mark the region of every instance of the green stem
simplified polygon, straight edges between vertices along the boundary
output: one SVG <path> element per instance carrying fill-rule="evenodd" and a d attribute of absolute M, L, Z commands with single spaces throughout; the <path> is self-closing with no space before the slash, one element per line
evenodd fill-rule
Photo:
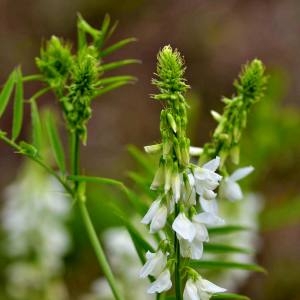
<path fill-rule="evenodd" d="M 0 139 L 1 139 L 6 143 L 17 151 L 17 152 L 22 154 L 34 161 L 38 164 L 45 170 L 57 179 L 68 192 L 72 195 L 72 190 L 70 187 L 61 176 L 60 176 L 50 167 L 45 164 L 38 156 L 34 156 L 27 153 L 24 153 L 22 147 L 21 147 L 16 143 L 5 136 L 5 133 L 0 131 Z"/>
<path fill-rule="evenodd" d="M 176 300 L 182 300 L 181 287 L 180 267 L 181 256 L 180 255 L 180 246 L 178 238 L 177 240 L 176 231 L 174 234 L 174 240 L 175 258 L 176 259 L 175 266 L 175 286 Z M 175 215 L 176 217 L 179 213 L 179 208 L 177 204 L 175 206 Z"/>
<path fill-rule="evenodd" d="M 85 196 L 79 195 L 79 182 L 75 180 L 74 185 L 74 196 L 75 200 L 78 200 L 78 204 L 82 219 L 88 234 L 90 241 L 95 253 L 100 266 L 109 284 L 113 294 L 116 300 L 123 300 L 123 299 L 117 288 L 117 285 L 113 274 L 97 235 L 86 206 L 85 200 Z M 80 143 L 79 136 L 76 132 L 72 133 L 71 140 L 71 171 L 73 176 L 79 176 L 79 165 Z"/>

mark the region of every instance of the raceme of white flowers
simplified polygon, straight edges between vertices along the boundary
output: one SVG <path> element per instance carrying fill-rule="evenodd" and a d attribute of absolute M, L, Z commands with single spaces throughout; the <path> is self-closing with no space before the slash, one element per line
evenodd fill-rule
<path fill-rule="evenodd" d="M 146 152 L 157 152 L 161 154 L 160 164 L 150 188 L 156 191 L 158 195 L 141 221 L 144 224 L 150 224 L 150 234 L 164 232 L 166 237 L 158 246 L 157 250 L 153 253 L 148 251 L 146 255 L 146 262 L 140 271 L 140 277 L 152 276 L 155 280 L 151 283 L 147 291 L 149 293 L 161 293 L 172 288 L 172 275 L 175 271 L 175 266 L 178 262 L 178 250 L 181 257 L 199 260 L 203 254 L 203 243 L 209 241 L 207 226 L 221 225 L 225 222 L 218 214 L 217 195 L 216 190 L 220 183 L 222 176 L 217 171 L 220 164 L 220 158 L 216 157 L 203 165 L 199 166 L 189 162 L 189 155 L 198 155 L 202 153 L 202 148 L 190 147 L 188 139 L 185 135 L 187 120 L 185 99 L 182 94 L 188 87 L 182 77 L 184 70 L 182 59 L 177 51 L 173 51 L 168 45 L 159 53 L 157 73 L 158 79 L 153 81 L 159 88 L 161 94 L 153 96 L 156 100 L 167 99 L 167 106 L 161 113 L 161 123 L 160 127 L 162 138 L 162 144 L 145 147 Z M 193 285 L 199 289 L 194 293 L 189 291 L 196 288 L 190 287 L 191 283 L 190 278 L 196 278 L 193 268 L 186 267 L 187 279 L 185 294 L 185 299 L 199 299 L 205 294 L 225 291 L 221 288 L 207 289 L 199 274 L 198 283 Z M 173 236 L 180 249 L 175 250 L 174 244 L 170 240 L 169 236 Z M 168 233 L 169 227 L 173 230 Z"/>
<path fill-rule="evenodd" d="M 12 299 L 40 299 L 39 296 L 42 290 L 48 295 L 46 299 L 57 299 L 62 300 L 67 298 L 64 286 L 61 281 L 58 280 L 63 268 L 63 257 L 69 249 L 70 243 L 69 235 L 65 223 L 69 217 L 70 207 L 70 203 L 65 196 L 62 188 L 58 182 L 32 163 L 27 163 L 19 179 L 8 187 L 6 189 L 4 194 L 5 198 L 1 219 L 6 239 L 3 246 L 7 255 L 10 259 L 11 263 L 7 265 L 6 273 L 7 275 L 7 288 Z"/>

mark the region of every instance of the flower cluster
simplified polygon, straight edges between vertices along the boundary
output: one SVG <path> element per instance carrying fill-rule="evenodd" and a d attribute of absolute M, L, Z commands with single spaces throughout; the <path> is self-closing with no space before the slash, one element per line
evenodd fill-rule
<path fill-rule="evenodd" d="M 63 259 L 70 247 L 70 238 L 69 233 L 66 227 L 66 223 L 70 215 L 70 203 L 65 195 L 61 185 L 54 179 L 50 177 L 39 168 L 31 163 L 27 163 L 19 179 L 15 182 L 6 188 L 4 194 L 5 200 L 1 217 L 1 221 L 6 238 L 2 246 L 10 262 L 6 267 L 7 290 L 12 299 L 40 299 L 41 294 L 47 295 L 47 299 L 66 299 L 64 293 L 65 287 L 60 279 L 64 263 Z"/>
<path fill-rule="evenodd" d="M 203 252 L 203 243 L 209 240 L 207 226 L 221 224 L 225 222 L 218 216 L 217 197 L 216 189 L 219 185 L 222 177 L 217 172 L 220 162 L 220 158 L 216 157 L 203 165 L 199 166 L 190 163 L 190 154 L 200 155 L 201 150 L 190 146 L 189 140 L 186 136 L 187 115 L 184 94 L 188 87 L 183 79 L 184 69 L 183 60 L 177 50 L 173 51 L 169 45 L 161 50 L 158 56 L 157 79 L 153 80 L 154 84 L 159 88 L 160 93 L 153 98 L 165 101 L 167 106 L 161 111 L 160 128 L 162 139 L 162 144 L 145 147 L 147 152 L 160 152 L 160 164 L 152 182 L 151 189 L 156 191 L 158 195 L 143 218 L 141 223 L 150 224 L 150 233 L 154 234 L 163 231 L 164 235 L 155 253 L 150 252 L 146 253 L 146 262 L 140 272 L 141 277 L 151 276 L 155 279 L 148 288 L 148 293 L 161 293 L 168 290 L 172 287 L 171 276 L 174 272 L 176 285 L 184 277 L 183 273 L 187 274 L 186 295 L 189 293 L 190 277 L 195 277 L 195 271 L 186 266 L 181 266 L 182 258 L 201 259 Z M 197 298 L 189 298 L 185 295 L 185 299 L 199 299 L 204 292 L 213 293 L 212 289 L 206 289 L 204 286 Z M 178 276 L 181 271 L 182 275 Z"/>

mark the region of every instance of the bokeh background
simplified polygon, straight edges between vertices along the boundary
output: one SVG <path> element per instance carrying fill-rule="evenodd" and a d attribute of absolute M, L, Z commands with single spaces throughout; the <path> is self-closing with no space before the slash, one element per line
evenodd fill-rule
<path fill-rule="evenodd" d="M 260 245 L 257 255 L 257 261 L 268 270 L 268 275 L 253 274 L 240 288 L 241 292 L 257 300 L 300 299 L 300 188 L 299 184 L 300 172 L 300 58 L 300 2 L 296 0 L 247 0 L 243 1 L 231 0 L 224 1 L 194 0 L 178 1 L 104 0 L 98 1 L 86 0 L 60 1 L 56 0 L 16 1 L 0 0 L 0 82 L 4 82 L 10 71 L 16 64 L 21 64 L 25 74 L 35 73 L 34 57 L 38 56 L 41 43 L 53 34 L 74 41 L 76 37 L 76 15 L 78 11 L 94 26 L 100 25 L 105 13 L 109 13 L 113 20 L 119 20 L 119 26 L 111 42 L 126 37 L 136 37 L 139 41 L 128 46 L 110 59 L 137 58 L 143 61 L 141 65 L 128 66 L 121 72 L 133 74 L 139 78 L 137 83 L 112 92 L 93 103 L 93 118 L 90 122 L 88 146 L 82 149 L 82 163 L 87 174 L 125 179 L 125 170 L 133 168 L 133 162 L 127 151 L 127 145 L 132 144 L 141 147 L 159 140 L 159 118 L 160 104 L 150 99 L 149 95 L 155 91 L 150 83 L 155 67 L 157 51 L 167 43 L 182 51 L 187 66 L 186 77 L 192 88 L 189 97 L 193 103 L 192 143 L 199 146 L 208 140 L 215 124 L 209 114 L 210 109 L 222 111 L 221 96 L 230 96 L 234 91 L 232 84 L 238 73 L 242 64 L 256 57 L 265 62 L 270 79 L 266 98 L 253 111 L 244 139 L 241 153 L 243 164 L 253 164 L 257 170 L 248 183 L 251 189 L 261 194 L 264 200 L 264 209 L 261 215 Z M 97 277 L 98 270 L 94 263 L 94 256 L 78 223 L 72 230 L 77 233 L 73 244 L 78 248 L 67 255 L 64 276 L 71 298 L 75 299 L 88 288 L 93 279 Z M 1 142 L 0 147 L 0 186 L 1 190 L 14 180 L 23 161 Z M 94 215 L 97 226 L 109 226 L 114 224 L 103 219 L 101 212 Z M 1 121 L 1 129 L 10 128 L 11 117 L 8 113 Z M 48 106 L 53 99 L 48 95 L 42 101 Z M 25 138 L 31 132 L 29 127 L 21 133 Z M 30 94 L 35 88 L 31 85 L 26 92 Z"/>

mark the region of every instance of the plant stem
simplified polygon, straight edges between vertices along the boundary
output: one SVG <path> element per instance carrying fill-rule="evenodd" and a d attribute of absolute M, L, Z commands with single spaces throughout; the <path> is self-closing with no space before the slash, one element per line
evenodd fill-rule
<path fill-rule="evenodd" d="M 85 201 L 85 196 L 79 195 L 79 182 L 75 180 L 74 185 L 74 196 L 75 200 L 77 200 L 82 219 L 88 234 L 90 241 L 95 253 L 100 266 L 109 284 L 113 294 L 116 300 L 123 300 L 123 299 L 117 288 L 117 285 L 114 276 L 106 258 L 105 254 L 101 245 L 94 227 L 87 209 Z M 71 167 L 72 175 L 76 176 L 79 175 L 80 141 L 77 133 L 76 132 L 71 135 Z"/>
<path fill-rule="evenodd" d="M 174 245 L 176 262 L 175 263 L 175 286 L 176 300 L 182 300 L 181 287 L 180 268 L 180 262 L 181 258 L 180 253 L 180 249 L 179 240 L 177 239 L 176 232 L 174 232 Z M 177 204 L 175 204 L 175 218 L 179 213 L 179 208 Z"/>

